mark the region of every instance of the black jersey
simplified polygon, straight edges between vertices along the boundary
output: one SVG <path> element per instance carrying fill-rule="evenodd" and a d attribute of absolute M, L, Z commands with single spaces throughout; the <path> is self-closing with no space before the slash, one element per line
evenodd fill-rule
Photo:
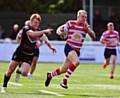
<path fill-rule="evenodd" d="M 12 59 L 13 60 L 19 62 L 26 62 L 30 64 L 31 65 L 34 54 L 34 52 L 36 48 L 36 39 L 32 38 L 31 37 L 27 35 L 27 32 L 30 30 L 35 31 L 28 26 L 24 26 L 21 31 L 21 39 L 22 37 L 20 45 L 18 47 L 13 54 Z"/>
<path fill-rule="evenodd" d="M 27 35 L 27 33 L 29 30 L 34 31 L 30 26 L 24 26 L 22 29 L 22 36 L 21 34 L 22 38 L 21 36 L 22 40 L 21 38 L 21 44 L 20 42 L 19 48 L 23 50 L 24 52 L 29 53 L 33 53 L 34 49 L 35 51 L 36 45 L 36 39 L 35 38 L 31 38 L 31 37 Z"/>

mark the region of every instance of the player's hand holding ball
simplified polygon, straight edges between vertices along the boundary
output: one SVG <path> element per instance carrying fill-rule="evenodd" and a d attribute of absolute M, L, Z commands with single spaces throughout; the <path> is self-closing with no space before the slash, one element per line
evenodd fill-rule
<path fill-rule="evenodd" d="M 67 38 L 68 30 L 64 25 L 62 25 L 58 27 L 56 31 L 56 32 L 62 39 L 66 39 Z"/>

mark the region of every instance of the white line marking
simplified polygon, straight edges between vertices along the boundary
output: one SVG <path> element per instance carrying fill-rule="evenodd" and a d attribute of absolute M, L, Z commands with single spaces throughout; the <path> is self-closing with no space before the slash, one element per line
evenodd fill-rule
<path fill-rule="evenodd" d="M 85 87 L 94 88 L 92 87 L 103 89 L 107 89 L 120 90 L 120 86 L 119 85 L 115 85 L 105 84 L 82 84 L 84 85 L 80 85 Z"/>
<path fill-rule="evenodd" d="M 9 82 L 10 85 L 21 86 L 23 86 L 23 84 L 13 82 Z"/>
<path fill-rule="evenodd" d="M 112 89 L 117 90 L 115 89 L 120 90 L 120 86 L 116 85 L 111 85 L 107 84 L 109 85 L 103 84 L 95 84 L 92 86 L 97 87 L 107 89 Z"/>
<path fill-rule="evenodd" d="M 38 90 L 42 93 L 49 94 L 59 96 L 65 96 L 65 95 L 54 92 L 49 91 L 45 90 Z"/>

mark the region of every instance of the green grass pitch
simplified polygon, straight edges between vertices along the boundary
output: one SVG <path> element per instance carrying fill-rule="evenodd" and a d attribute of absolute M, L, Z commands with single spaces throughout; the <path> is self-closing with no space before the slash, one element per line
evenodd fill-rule
<path fill-rule="evenodd" d="M 52 71 L 55 70 L 56 67 L 62 65 L 61 63 L 38 63 L 37 66 L 37 68 L 34 74 L 32 79 L 29 79 L 25 77 L 21 76 L 21 77 L 20 81 L 16 83 L 15 80 L 15 73 L 13 73 L 12 77 L 8 86 L 7 93 L 4 94 L 0 93 L 0 98 L 120 98 L 120 66 L 118 65 L 116 66 L 115 77 L 113 80 L 109 79 L 109 75 L 110 67 L 109 65 L 106 69 L 102 69 L 102 66 L 99 64 L 80 64 L 79 66 L 72 75 L 69 79 L 68 84 L 69 89 L 64 89 L 59 86 L 59 82 L 62 81 L 64 75 L 61 75 L 53 78 L 49 87 L 46 88 L 44 85 L 44 82 L 46 78 L 46 74 L 48 71 Z M 0 65 L 0 87 L 1 89 L 3 78 L 3 76 L 8 66 L 8 63 L 5 63 L 1 62 Z"/>

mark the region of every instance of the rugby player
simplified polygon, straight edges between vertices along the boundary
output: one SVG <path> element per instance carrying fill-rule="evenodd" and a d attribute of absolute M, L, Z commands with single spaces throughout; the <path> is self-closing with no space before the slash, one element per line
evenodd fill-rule
<path fill-rule="evenodd" d="M 93 40 L 95 39 L 95 35 L 93 30 L 90 27 L 87 22 L 87 12 L 84 10 L 79 10 L 77 13 L 77 19 L 75 20 L 70 20 L 63 25 L 58 28 L 59 29 L 57 33 L 58 34 L 61 36 L 67 36 L 67 39 L 66 44 L 64 50 L 64 51 L 66 58 L 64 62 L 63 66 L 59 67 L 54 71 L 52 72 L 48 72 L 47 74 L 47 78 L 45 82 L 45 85 L 46 87 L 49 86 L 51 79 L 55 76 L 57 76 L 63 73 L 65 73 L 63 80 L 60 84 L 60 86 L 66 89 L 68 88 L 67 81 L 68 83 L 68 78 L 70 77 L 77 67 L 79 65 L 80 61 L 79 57 L 80 53 L 80 49 L 82 48 L 82 45 L 86 36 L 87 32 Z"/>
<path fill-rule="evenodd" d="M 6 91 L 7 86 L 8 82 L 9 81 L 12 74 L 15 70 L 18 64 L 22 62 L 21 71 L 18 72 L 20 73 L 24 76 L 27 76 L 28 72 L 29 72 L 30 66 L 32 62 L 34 54 L 35 53 L 33 53 L 36 47 L 36 42 L 38 37 L 46 33 L 49 34 L 51 34 L 52 29 L 47 29 L 40 31 L 36 31 L 36 30 L 39 26 L 41 19 L 40 15 L 38 14 L 32 14 L 30 18 L 30 24 L 29 26 L 25 26 L 22 28 L 22 32 L 25 32 L 23 33 L 22 34 L 22 38 L 20 43 L 16 49 L 13 54 L 12 59 L 9 64 L 9 66 L 4 76 L 3 85 L 1 89 L 1 93 L 5 93 Z"/>
<path fill-rule="evenodd" d="M 105 60 L 104 58 L 104 64 L 102 65 L 104 69 L 109 65 L 110 61 L 111 58 L 111 67 L 110 76 L 109 74 L 110 79 L 113 79 L 114 77 L 115 68 L 116 64 L 117 54 L 116 48 L 119 43 L 119 35 L 118 31 L 114 30 L 114 24 L 111 22 L 110 21 L 107 25 L 107 30 L 103 32 L 103 33 L 101 37 L 100 42 L 105 45 L 104 56 Z"/>

